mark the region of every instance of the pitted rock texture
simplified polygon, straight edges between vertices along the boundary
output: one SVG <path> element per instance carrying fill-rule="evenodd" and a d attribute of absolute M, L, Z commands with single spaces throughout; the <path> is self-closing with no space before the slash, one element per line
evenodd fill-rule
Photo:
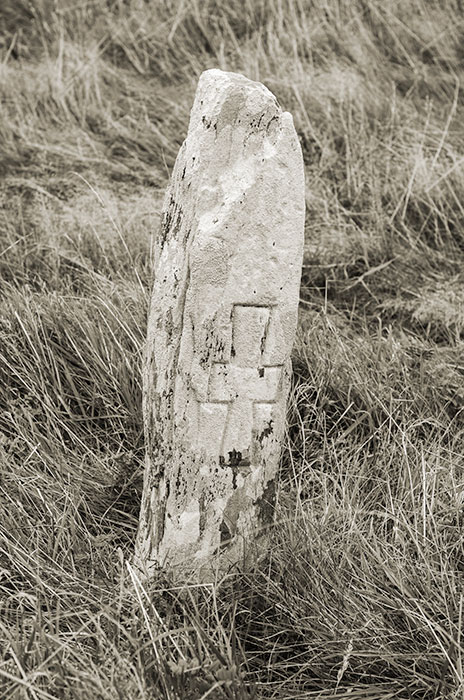
<path fill-rule="evenodd" d="M 155 275 L 148 326 L 147 352 L 144 373 L 144 417 L 147 452 L 144 488 L 136 550 L 136 564 L 148 575 L 160 566 L 168 566 L 184 575 L 195 572 L 203 580 L 244 560 L 249 547 L 272 520 L 274 483 L 279 465 L 291 371 L 291 352 L 296 330 L 304 235 L 304 176 L 302 156 L 291 115 L 282 111 L 270 90 L 237 74 L 208 69 L 200 78 L 190 119 L 188 135 L 178 155 L 164 204 L 161 228 L 155 247 Z"/>

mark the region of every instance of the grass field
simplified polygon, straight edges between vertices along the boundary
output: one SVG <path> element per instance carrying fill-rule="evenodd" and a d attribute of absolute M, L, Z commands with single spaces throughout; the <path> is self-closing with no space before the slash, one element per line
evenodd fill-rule
<path fill-rule="evenodd" d="M 464 683 L 464 3 L 455 0 L 1 0 L 0 13 L 0 696 L 4 700 L 60 698 L 94 700 L 312 698 L 463 700 Z M 163 192 L 185 131 L 200 71 L 213 67 L 237 71 L 265 83 L 292 114 L 304 153 L 307 189 L 306 245 L 294 377 L 275 526 L 268 556 L 255 569 L 208 586 L 175 588 L 166 577 L 141 587 L 129 566 L 138 519 L 144 446 L 141 413 L 141 363 L 151 276 L 151 240 L 157 228 Z"/>

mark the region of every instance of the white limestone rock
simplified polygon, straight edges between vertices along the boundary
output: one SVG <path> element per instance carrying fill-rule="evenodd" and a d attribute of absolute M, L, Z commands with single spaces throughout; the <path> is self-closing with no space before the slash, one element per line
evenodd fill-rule
<path fill-rule="evenodd" d="M 148 327 L 147 355 L 144 371 L 144 416 L 147 452 L 144 489 L 135 561 L 147 576 L 160 566 L 168 566 L 184 576 L 195 571 L 205 581 L 217 567 L 222 571 L 242 560 L 250 544 L 272 519 L 275 480 L 279 464 L 291 370 L 291 353 L 296 328 L 304 233 L 304 175 L 301 151 L 291 115 L 282 111 L 272 93 L 261 84 L 234 73 L 208 69 L 200 78 L 190 119 L 188 135 L 178 155 L 164 204 L 162 223 L 155 250 L 155 276 Z"/>

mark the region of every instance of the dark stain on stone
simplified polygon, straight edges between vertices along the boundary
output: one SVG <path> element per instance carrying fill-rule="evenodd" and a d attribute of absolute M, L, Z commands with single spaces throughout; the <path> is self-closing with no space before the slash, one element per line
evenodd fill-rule
<path fill-rule="evenodd" d="M 170 307 L 165 317 L 165 320 L 164 329 L 167 335 L 169 340 L 168 342 L 170 341 L 173 335 L 175 326 L 172 310 Z"/>
<path fill-rule="evenodd" d="M 273 432 L 273 420 L 271 419 L 268 423 L 268 424 L 257 437 L 257 439 L 261 446 L 265 438 L 269 437 Z"/>
<path fill-rule="evenodd" d="M 260 342 L 260 348 L 261 354 L 263 354 L 265 350 L 266 342 L 269 330 L 270 320 L 270 315 L 267 320 L 264 328 L 263 335 Z"/>
<path fill-rule="evenodd" d="M 252 503 L 257 507 L 258 521 L 264 525 L 270 525 L 274 519 L 275 497 L 275 480 L 271 479 L 267 484 L 263 492 L 262 496 Z"/>
<path fill-rule="evenodd" d="M 165 522 L 166 502 L 164 501 L 158 505 L 156 516 L 156 525 L 155 536 L 156 546 L 158 546 L 162 539 L 164 535 L 165 526 Z"/>
<path fill-rule="evenodd" d="M 161 432 L 153 428 L 153 420 L 150 419 L 147 432 L 148 436 L 148 452 L 150 456 L 150 461 L 155 468 L 150 470 L 150 487 L 158 489 L 161 481 L 165 474 L 165 465 L 169 450 L 163 448 L 165 441 Z"/>
<path fill-rule="evenodd" d="M 278 123 L 279 119 L 279 116 L 275 115 L 269 121 L 266 126 L 266 131 L 269 132 L 270 130 L 271 124 L 274 129 L 274 122 L 277 121 Z"/>
<path fill-rule="evenodd" d="M 220 359 L 224 359 L 225 348 L 225 344 L 223 339 L 217 338 L 216 341 L 216 357 Z"/>
<path fill-rule="evenodd" d="M 242 473 L 242 476 L 247 476 L 249 472 L 249 468 L 251 467 L 251 460 L 250 462 L 248 451 L 242 452 L 234 449 L 228 452 L 228 460 L 226 463 L 225 457 L 221 455 L 219 457 L 219 465 L 223 467 L 228 467 L 232 469 L 232 484 L 234 491 L 237 487 L 237 475 L 241 469 L 245 468 L 245 474 Z"/>
<path fill-rule="evenodd" d="M 186 229 L 182 238 L 182 245 L 184 246 L 184 250 L 187 246 L 187 242 L 189 239 L 191 235 L 191 228 L 186 228 Z"/>
<path fill-rule="evenodd" d="M 258 373 L 258 374 L 260 378 L 263 378 L 264 376 L 264 368 L 262 367 L 257 369 Z"/>
<path fill-rule="evenodd" d="M 212 123 L 212 120 L 207 118 L 206 116 L 202 116 L 202 122 L 206 129 L 210 129 L 212 126 L 216 131 L 217 129 L 217 125 Z"/>
<path fill-rule="evenodd" d="M 153 491 L 147 489 L 144 494 L 142 501 L 141 514 L 145 514 L 141 518 L 141 524 L 143 528 L 144 533 L 143 538 L 151 541 L 153 513 L 152 509 L 150 506 L 151 501 L 150 496 L 150 491 Z"/>
<path fill-rule="evenodd" d="M 226 465 L 232 467 L 236 466 L 240 467 L 241 466 L 250 466 L 250 462 L 246 453 L 242 456 L 242 452 L 234 449 L 228 452 L 229 457 L 229 461 Z"/>
<path fill-rule="evenodd" d="M 169 204 L 164 213 L 161 225 L 160 238 L 160 246 L 163 247 L 166 241 L 169 238 L 177 234 L 181 226 L 183 214 L 182 207 L 177 203 L 172 194 L 171 193 Z"/>
<path fill-rule="evenodd" d="M 220 547 L 223 548 L 230 542 L 232 536 L 228 526 L 224 519 L 223 519 L 220 525 Z"/>
<path fill-rule="evenodd" d="M 203 322 L 201 349 L 201 353 L 198 362 L 203 369 L 209 369 L 209 368 L 213 359 L 214 362 L 218 340 L 215 328 L 215 319 L 211 318 Z"/>
<path fill-rule="evenodd" d="M 201 494 L 199 498 L 199 509 L 200 513 L 199 524 L 199 533 L 201 538 L 204 531 L 206 523 L 206 510 L 205 495 Z"/>

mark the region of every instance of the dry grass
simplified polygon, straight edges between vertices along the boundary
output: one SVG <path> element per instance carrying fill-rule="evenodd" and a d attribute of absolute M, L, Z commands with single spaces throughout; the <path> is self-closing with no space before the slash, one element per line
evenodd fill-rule
<path fill-rule="evenodd" d="M 464 696 L 463 644 L 464 370 L 463 264 L 464 260 L 464 17 L 461 0 L 332 0 L 162 0 L 83 0 L 3 0 L 0 13 L 0 698 L 7 700 L 54 698 L 124 699 L 323 698 L 462 700 Z M 248 573 L 238 573 L 210 586 L 174 588 L 167 577 L 142 587 L 130 565 L 140 500 L 143 451 L 140 368 L 151 274 L 151 235 L 156 229 L 163 191 L 186 128 L 198 74 L 209 66 L 239 71 L 268 85 L 294 117 L 304 154 L 307 180 L 306 249 L 293 389 L 276 522 L 268 557 Z"/>

